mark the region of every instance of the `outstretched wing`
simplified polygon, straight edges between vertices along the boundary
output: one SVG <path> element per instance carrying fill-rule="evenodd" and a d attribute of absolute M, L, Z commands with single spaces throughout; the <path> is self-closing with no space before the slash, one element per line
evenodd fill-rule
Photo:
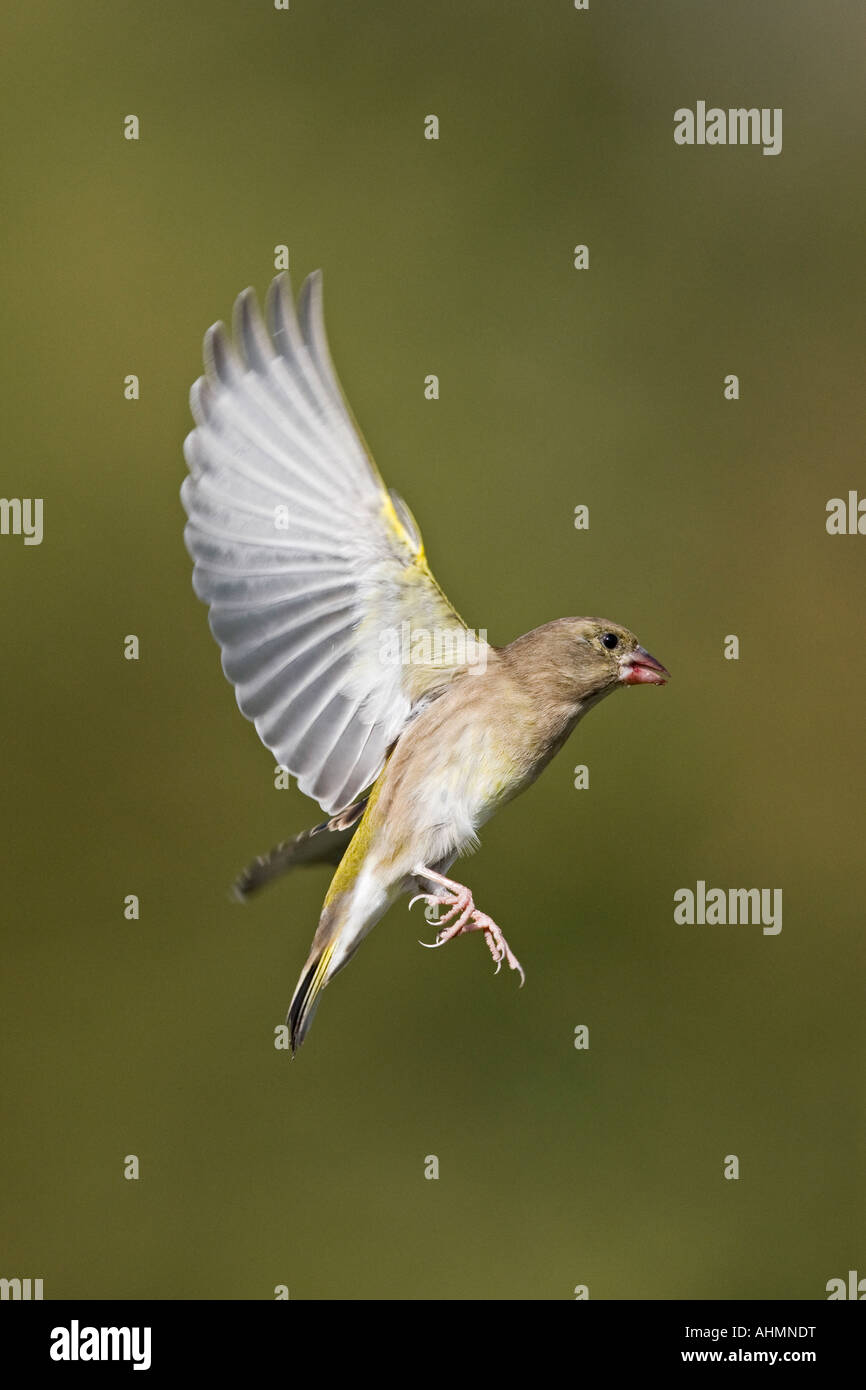
<path fill-rule="evenodd" d="M 238 296 L 234 317 L 235 352 L 221 323 L 210 328 L 203 343 L 206 373 L 191 389 L 191 407 L 196 423 L 183 448 L 190 472 L 180 492 L 188 517 L 184 538 L 194 560 L 194 590 L 210 607 L 209 620 L 242 713 L 253 722 L 264 744 L 329 814 L 343 809 L 374 781 L 414 706 L 446 683 L 475 656 L 474 639 L 441 592 L 427 565 L 420 535 L 406 505 L 385 486 L 346 405 L 329 354 L 322 311 L 321 272 L 303 284 L 296 315 L 287 275 L 276 278 L 267 294 L 267 331 L 251 289 Z M 419 631 L 442 638 L 415 640 Z"/>

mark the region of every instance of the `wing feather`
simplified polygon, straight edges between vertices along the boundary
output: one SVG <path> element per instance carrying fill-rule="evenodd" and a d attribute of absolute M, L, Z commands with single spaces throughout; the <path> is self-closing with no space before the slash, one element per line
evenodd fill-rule
<path fill-rule="evenodd" d="M 180 492 L 188 517 L 184 538 L 194 561 L 194 592 L 209 605 L 210 624 L 242 712 L 253 721 L 264 744 L 330 815 L 347 808 L 374 780 L 419 700 L 429 698 L 465 669 L 472 638 L 429 572 L 418 527 L 403 499 L 387 490 L 343 396 L 327 344 L 320 272 L 305 281 L 295 310 L 287 275 L 278 276 L 267 293 L 265 326 L 252 290 L 243 291 L 234 305 L 232 343 L 222 324 L 215 324 L 204 337 L 205 374 L 191 388 L 190 404 L 195 426 L 183 446 L 189 472 Z M 467 639 L 449 647 L 450 658 L 402 663 L 394 651 L 394 636 L 408 631 L 446 629 Z"/>

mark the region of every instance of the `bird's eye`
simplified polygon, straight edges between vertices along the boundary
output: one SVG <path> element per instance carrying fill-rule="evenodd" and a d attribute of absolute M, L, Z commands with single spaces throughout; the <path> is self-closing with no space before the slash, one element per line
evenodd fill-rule
<path fill-rule="evenodd" d="M 610 632 L 606 632 L 601 635 L 601 641 L 605 648 L 609 650 L 615 649 L 618 644 L 619 640 L 618 636 L 614 633 Z"/>

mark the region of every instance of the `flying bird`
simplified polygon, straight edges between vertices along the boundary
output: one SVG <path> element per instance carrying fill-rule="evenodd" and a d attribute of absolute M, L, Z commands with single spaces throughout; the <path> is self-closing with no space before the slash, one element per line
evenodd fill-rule
<path fill-rule="evenodd" d="M 252 863 L 235 885 L 241 898 L 296 864 L 336 865 L 309 953 L 291 1000 L 287 1021 L 294 1054 L 309 1030 L 321 993 L 392 904 L 404 893 L 436 910 L 438 947 L 460 935 L 480 931 L 498 969 L 505 964 L 523 979 L 523 969 L 495 921 L 476 906 L 470 889 L 448 876 L 456 857 L 478 845 L 478 831 L 496 810 L 534 782 L 587 711 L 616 689 L 636 684 L 664 684 L 669 673 L 625 627 L 605 619 L 571 616 L 546 623 L 499 649 L 467 627 L 444 595 L 429 568 L 419 528 L 402 498 L 386 486 L 346 403 L 331 360 L 324 327 L 321 272 L 304 281 L 296 308 L 287 274 L 270 285 L 263 322 L 252 289 L 240 294 L 234 308 L 234 345 L 220 322 L 211 327 L 204 339 L 205 372 L 190 391 L 195 427 L 184 442 L 188 473 L 181 490 L 196 595 L 209 605 L 209 621 L 241 711 L 254 725 L 263 743 L 329 818 Z"/>

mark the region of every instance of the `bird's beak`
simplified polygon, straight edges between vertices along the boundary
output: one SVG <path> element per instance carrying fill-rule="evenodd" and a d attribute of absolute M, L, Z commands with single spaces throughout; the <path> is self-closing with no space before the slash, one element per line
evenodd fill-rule
<path fill-rule="evenodd" d="M 622 659 L 620 681 L 624 684 L 648 683 L 663 685 L 669 678 L 670 674 L 663 665 L 644 649 L 639 646 Z"/>

